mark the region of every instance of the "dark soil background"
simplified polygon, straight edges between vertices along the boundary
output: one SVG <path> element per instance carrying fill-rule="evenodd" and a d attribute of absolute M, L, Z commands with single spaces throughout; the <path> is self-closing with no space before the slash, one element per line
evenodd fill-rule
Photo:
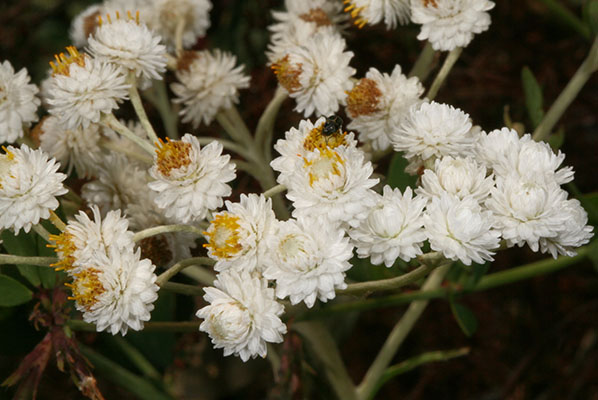
<path fill-rule="evenodd" d="M 463 301 L 477 317 L 480 327 L 471 338 L 465 337 L 453 318 L 447 301 L 433 300 L 397 355 L 396 362 L 425 351 L 470 347 L 470 355 L 445 362 L 429 364 L 393 379 L 378 394 L 379 399 L 542 399 L 598 399 L 598 271 L 588 260 L 559 272 L 465 297 Z M 586 55 L 591 43 L 549 11 L 541 0 L 496 0 L 490 30 L 478 36 L 464 51 L 436 99 L 463 109 L 487 131 L 504 126 L 503 113 L 507 106 L 512 119 L 530 127 L 521 84 L 521 69 L 528 65 L 543 89 L 546 110 L 561 91 Z M 225 398 L 327 398 L 330 394 L 320 389 L 315 377 L 294 383 L 292 391 L 279 385 L 272 389 L 271 373 L 266 362 L 254 361 L 255 371 L 247 373 L 233 360 L 221 361 L 221 351 L 212 351 L 205 335 L 193 334 L 177 337 L 175 357 L 170 366 L 163 368 L 172 379 L 189 388 L 192 381 L 198 386 L 192 399 L 215 398 L 211 390 L 215 381 L 229 386 Z M 266 0 L 252 1 L 214 0 L 211 31 L 195 48 L 218 47 L 234 52 L 252 75 L 252 87 L 242 93 L 239 109 L 252 128 L 270 99 L 276 85 L 275 77 L 265 65 L 264 49 L 268 41 L 267 25 L 272 21 L 268 9 L 282 7 L 282 1 Z M 0 6 L 0 61 L 8 59 L 17 70 L 26 66 L 36 84 L 44 78 L 50 60 L 69 43 L 67 31 L 73 16 L 91 2 L 59 0 L 2 0 Z M 598 74 L 594 75 L 559 122 L 566 134 L 561 150 L 567 154 L 565 164 L 575 167 L 577 188 L 584 194 L 597 192 L 598 116 Z M 351 27 L 348 39 L 349 47 L 356 55 L 353 64 L 361 76 L 371 65 L 389 73 L 397 62 L 406 72 L 410 69 L 423 45 L 415 39 L 418 29 L 412 25 L 389 31 L 380 26 L 358 30 Z M 359 382 L 404 307 L 365 312 L 358 316 L 351 332 L 342 338 L 342 354 L 355 381 Z M 30 308 L 20 307 L 1 328 L 0 380 L 5 379 L 40 337 L 25 321 Z M 51 367 L 41 384 L 39 399 L 81 398 L 68 378 Z M 499 253 L 490 273 L 545 258 L 526 249 L 512 249 Z M 276 123 L 278 137 L 302 118 L 292 111 L 293 102 L 286 101 Z M 132 398 L 126 392 L 101 379 L 100 385 L 107 398 Z M 237 192 L 260 190 L 253 181 L 240 179 Z M 578 16 L 581 12 L 580 2 L 559 0 Z M 285 348 L 300 348 L 300 339 L 289 334 Z M 225 363 L 234 372 L 234 379 L 219 376 Z M 102 345 L 98 335 L 82 335 L 85 342 Z M 0 398 L 11 395 L 9 391 L 0 390 Z M 381 162 L 383 174 L 387 162 Z"/>

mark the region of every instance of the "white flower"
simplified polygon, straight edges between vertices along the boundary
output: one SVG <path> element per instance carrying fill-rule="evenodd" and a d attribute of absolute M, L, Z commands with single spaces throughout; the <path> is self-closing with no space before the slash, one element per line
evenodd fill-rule
<path fill-rule="evenodd" d="M 184 48 L 188 48 L 194 45 L 199 37 L 203 37 L 210 26 L 209 12 L 212 8 L 212 3 L 208 0 L 154 0 L 149 2 L 149 12 L 150 16 L 145 20 L 148 26 L 161 36 L 170 49 L 174 49 L 175 44 L 177 24 L 183 23 L 182 40 L 182 44 Z"/>
<path fill-rule="evenodd" d="M 281 86 L 289 92 L 290 97 L 294 98 L 297 103 L 295 110 L 303 113 L 307 117 L 314 113 L 327 116 L 336 112 L 339 108 L 339 103 L 343 102 L 346 96 L 346 91 L 351 88 L 350 78 L 356 71 L 349 64 L 354 52 L 345 51 L 346 44 L 344 39 L 338 34 L 332 34 L 328 32 L 319 31 L 303 44 L 289 48 L 284 56 L 273 63 L 271 67 L 274 71 Z"/>
<path fill-rule="evenodd" d="M 473 148 L 474 138 L 471 132 L 472 124 L 468 114 L 449 105 L 432 102 L 412 107 L 398 129 L 391 134 L 391 141 L 395 151 L 403 151 L 406 158 L 420 157 L 424 161 L 433 157 L 439 158 L 445 156 L 467 156 Z"/>
<path fill-rule="evenodd" d="M 256 271 L 261 272 L 264 256 L 267 250 L 267 238 L 274 233 L 276 218 L 272 208 L 271 199 L 266 198 L 262 195 L 251 194 L 247 195 L 241 194 L 239 203 L 225 202 L 227 210 L 216 213 L 209 227 L 205 233 L 208 243 L 204 245 L 208 250 L 208 256 L 218 261 L 213 268 L 217 271 L 223 271 L 231 268 L 242 271 L 252 272 Z"/>
<path fill-rule="evenodd" d="M 155 267 L 148 258 L 141 260 L 139 249 L 135 253 L 131 249 L 122 252 L 113 247 L 106 254 L 102 252 L 94 254 L 94 257 L 88 260 L 85 266 L 73 275 L 73 283 L 69 285 L 72 289 L 77 309 L 82 312 L 84 321 L 95 324 L 98 332 L 106 330 L 114 335 L 119 332 L 124 336 L 129 328 L 138 331 L 143 329 L 144 321 L 150 321 L 150 313 L 154 307 L 153 303 L 158 297 L 157 292 L 159 288 L 155 283 L 157 278 L 153 272 Z"/>
<path fill-rule="evenodd" d="M 101 4 L 92 4 L 80 13 L 72 20 L 69 35 L 72 42 L 78 48 L 82 48 L 87 45 L 89 36 L 94 34 L 99 25 L 99 17 L 105 14 L 105 7 Z"/>
<path fill-rule="evenodd" d="M 564 216 L 564 222 L 557 231 L 557 235 L 554 237 L 540 239 L 540 248 L 542 253 L 548 252 L 556 259 L 559 253 L 560 254 L 572 257 L 577 254 L 574 249 L 588 243 L 593 234 L 593 226 L 587 225 L 588 219 L 587 214 L 577 199 L 570 199 L 563 202 L 560 211 Z"/>
<path fill-rule="evenodd" d="M 449 51 L 459 47 L 465 47 L 470 43 L 474 35 L 487 30 L 491 21 L 488 11 L 494 7 L 494 2 L 486 0 L 411 0 L 411 18 L 412 22 L 423 25 L 417 39 L 422 40 L 429 40 L 434 50 Z"/>
<path fill-rule="evenodd" d="M 38 224 L 40 220 L 50 218 L 50 210 L 54 210 L 60 205 L 56 197 L 64 194 L 68 191 L 62 184 L 67 175 L 57 172 L 60 166 L 54 159 L 50 159 L 42 150 L 32 150 L 24 144 L 20 149 L 9 146 L 5 148 L 6 154 L 0 154 L 0 229 L 13 229 L 16 234 L 22 229 L 28 233 L 32 226 Z"/>
<path fill-rule="evenodd" d="M 356 19 L 354 23 L 361 29 L 365 24 L 374 25 L 384 20 L 387 29 L 396 28 L 397 22 L 403 25 L 409 21 L 410 13 L 410 9 L 409 0 L 345 0 L 344 3 L 349 5 L 345 9 L 346 12 L 350 12 L 352 17 Z"/>
<path fill-rule="evenodd" d="M 434 197 L 428 205 L 423 217 L 425 230 L 429 240 L 432 250 L 441 252 L 447 259 L 458 260 L 469 266 L 472 262 L 481 263 L 492 261 L 493 249 L 499 248 L 500 231 L 492 229 L 492 216 L 490 212 L 483 210 L 474 198 L 468 197 L 461 200 L 444 192 L 440 197 Z"/>
<path fill-rule="evenodd" d="M 93 221 L 83 210 L 76 215 L 74 220 L 69 221 L 64 231 L 59 235 L 51 235 L 51 239 L 55 244 L 55 250 L 60 260 L 57 266 L 71 275 L 80 271 L 100 254 L 106 257 L 110 255 L 113 248 L 119 253 L 132 252 L 134 247 L 133 233 L 128 230 L 128 220 L 121 216 L 121 210 L 109 211 L 103 219 L 97 206 L 90 206 L 93 214 Z"/>
<path fill-rule="evenodd" d="M 501 231 L 503 237 L 509 246 L 523 246 L 526 242 L 533 251 L 538 251 L 540 238 L 553 238 L 563 229 L 563 225 L 568 217 L 568 213 L 562 211 L 568 194 L 553 181 L 544 181 L 540 175 L 534 180 L 523 180 L 516 172 L 506 176 L 496 175 L 496 187 L 491 191 L 491 196 L 485 203 L 487 208 L 493 212 L 495 227 Z"/>
<path fill-rule="evenodd" d="M 266 343 L 279 343 L 283 341 L 282 335 L 286 333 L 286 327 L 279 317 L 284 311 L 283 306 L 274 300 L 274 289 L 269 288 L 266 281 L 252 276 L 247 273 L 240 273 L 236 271 L 226 271 L 219 274 L 214 287 L 208 287 L 204 289 L 205 293 L 204 299 L 210 304 L 197 311 L 196 316 L 204 320 L 201 324 L 199 329 L 208 333 L 215 348 L 223 348 L 225 356 L 233 354 L 238 356 L 244 361 L 257 356 L 265 357 L 267 353 Z"/>
<path fill-rule="evenodd" d="M 339 146 L 351 147 L 355 148 L 357 143 L 352 132 L 345 134 L 343 131 L 333 135 L 326 136 L 322 134 L 326 118 L 320 117 L 314 124 L 309 120 L 301 120 L 299 124 L 298 128 L 292 127 L 285 133 L 285 138 L 277 141 L 273 148 L 282 154 L 270 163 L 271 167 L 276 171 L 280 172 L 278 179 L 278 183 L 285 184 L 288 180 L 289 176 L 296 172 L 297 169 L 302 167 L 304 162 L 303 157 L 317 148 L 321 150 L 328 148 L 333 149 Z"/>
<path fill-rule="evenodd" d="M 411 188 L 407 187 L 403 195 L 399 189 L 393 189 L 385 185 L 382 196 L 377 196 L 377 204 L 370 209 L 366 218 L 361 222 L 357 228 L 349 230 L 349 234 L 360 258 L 370 257 L 372 264 L 377 265 L 383 263 L 390 268 L 395 262 L 397 258 L 407 261 L 423 253 L 420 249 L 427 237 L 423 228 L 422 212 L 428 200 L 422 197 L 414 197 Z"/>
<path fill-rule="evenodd" d="M 183 122 L 191 122 L 195 128 L 203 121 L 208 125 L 220 110 L 231 108 L 233 104 L 238 102 L 239 90 L 249 86 L 249 77 L 243 74 L 243 66 L 235 67 L 236 57 L 228 53 L 217 50 L 211 52 L 206 50 L 201 52 L 191 51 L 185 52 L 178 62 L 176 76 L 180 83 L 176 82 L 170 86 L 176 97 L 173 102 L 185 104 L 180 112 Z"/>
<path fill-rule="evenodd" d="M 81 196 L 89 204 L 97 205 L 104 216 L 108 211 L 118 209 L 125 209 L 131 203 L 135 201 L 136 197 L 150 191 L 146 184 L 149 182 L 149 177 L 146 171 L 141 169 L 136 165 L 132 165 L 123 154 L 116 153 L 112 153 L 102 157 L 96 168 L 96 179 L 84 184 L 81 189 Z"/>
<path fill-rule="evenodd" d="M 483 202 L 490 194 L 490 192 L 494 186 L 494 180 L 492 176 L 486 176 L 487 172 L 485 166 L 478 164 L 475 160 L 469 157 L 465 158 L 447 156 L 436 160 L 434 169 L 426 169 L 421 177 L 421 187 L 415 190 L 419 194 L 429 197 L 440 196 L 444 191 L 461 199 L 471 196 L 479 202 Z"/>
<path fill-rule="evenodd" d="M 86 128 L 92 123 L 98 123 L 103 113 L 108 114 L 119 107 L 118 103 L 127 98 L 129 86 L 126 82 L 126 77 L 121 68 L 110 63 L 92 58 L 84 53 L 79 54 L 75 48 L 67 47 L 70 56 L 57 55 L 57 64 L 52 64 L 54 72 L 49 84 L 48 90 L 50 97 L 46 100 L 50 106 L 48 111 L 59 118 L 64 125 L 66 129 Z"/>
<path fill-rule="evenodd" d="M 335 289 L 342 289 L 346 288 L 345 279 L 345 272 L 352 267 L 349 261 L 353 254 L 353 247 L 342 230 L 324 220 L 309 217 L 279 222 L 277 233 L 268 238 L 268 250 L 267 267 L 263 273 L 265 278 L 276 281 L 276 294 L 279 299 L 289 297 L 293 305 L 303 301 L 310 308 L 314 305 L 316 298 L 324 302 L 335 297 Z"/>
<path fill-rule="evenodd" d="M 165 45 L 160 44 L 161 37 L 153 34 L 146 25 L 133 18 L 129 12 L 127 19 L 120 19 L 118 12 L 114 20 L 109 19 L 102 22 L 93 35 L 88 40 L 90 53 L 99 59 L 103 59 L 120 66 L 127 70 L 134 72 L 137 77 L 142 77 L 146 79 L 162 79 L 161 74 L 165 72 L 167 62 Z"/>
<path fill-rule="evenodd" d="M 479 136 L 476 146 L 476 152 L 479 158 L 485 162 L 498 175 L 507 175 L 515 171 L 524 181 L 543 180 L 551 180 L 561 185 L 572 181 L 574 173 L 571 167 L 559 168 L 566 157 L 560 150 L 555 154 L 548 143 L 534 141 L 529 133 L 519 138 L 516 131 L 503 128 L 499 130 L 495 130 L 487 134 L 483 133 Z"/>
<path fill-rule="evenodd" d="M 360 140 L 371 143 L 374 150 L 381 151 L 388 149 L 391 145 L 390 140 L 392 133 L 396 131 L 412 106 L 419 103 L 424 90 L 422 85 L 417 77 L 408 78 L 401 73 L 401 67 L 396 65 L 391 74 L 381 73 L 376 68 L 370 68 L 365 78 L 360 79 L 348 94 L 346 110 L 352 121 L 347 128 L 358 131 Z"/>
<path fill-rule="evenodd" d="M 186 223 L 205 219 L 209 211 L 221 207 L 223 202 L 222 198 L 231 194 L 231 187 L 226 183 L 236 178 L 235 165 L 231 163 L 229 155 L 222 155 L 222 146 L 219 142 L 214 141 L 201 148 L 198 139 L 190 134 L 185 134 L 181 140 L 162 142 L 157 150 L 153 165 L 149 172 L 154 180 L 147 185 L 158 194 L 155 200 L 156 204 L 165 211 L 166 216 L 182 223 Z"/>
<path fill-rule="evenodd" d="M 369 208 L 375 204 L 375 198 L 371 189 L 380 180 L 371 178 L 373 171 L 371 163 L 364 160 L 364 153 L 356 148 L 340 146 L 332 150 L 328 148 L 317 149 L 307 154 L 303 159 L 303 165 L 292 174 L 285 184 L 288 188 L 287 197 L 292 201 L 295 208 L 292 216 L 310 216 L 324 218 L 332 223 L 346 222 L 354 226 L 366 215 Z"/>
<path fill-rule="evenodd" d="M 102 128 L 98 125 L 92 123 L 86 128 L 67 129 L 63 126 L 58 118 L 54 116 L 47 116 L 38 124 L 40 148 L 60 162 L 62 166 L 66 168 L 67 174 L 70 174 L 74 168 L 79 178 L 83 178 L 93 175 L 97 168 L 101 166 L 99 163 L 103 153 L 102 149 L 99 144 L 102 137 Z"/>
<path fill-rule="evenodd" d="M 23 128 L 29 126 L 38 119 L 36 112 L 41 100 L 35 96 L 39 90 L 35 85 L 29 83 L 30 78 L 25 67 L 15 74 L 14 70 L 9 61 L 5 61 L 0 64 L 0 143 L 6 142 L 13 143 L 24 134 Z"/>

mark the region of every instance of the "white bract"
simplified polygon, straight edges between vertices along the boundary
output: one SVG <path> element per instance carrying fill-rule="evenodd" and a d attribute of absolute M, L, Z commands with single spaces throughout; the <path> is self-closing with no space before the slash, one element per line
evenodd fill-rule
<path fill-rule="evenodd" d="M 252 277 L 249 273 L 231 270 L 220 273 L 213 287 L 204 288 L 205 293 L 204 298 L 210 304 L 202 308 L 196 313 L 197 317 L 203 319 L 199 329 L 208 333 L 215 348 L 223 348 L 225 357 L 232 354 L 239 356 L 244 362 L 257 356 L 265 357 L 267 353 L 267 343 L 279 343 L 283 341 L 282 335 L 288 330 L 279 317 L 283 312 L 285 308 L 274 299 L 274 289 L 269 288 L 266 281 L 256 277 Z"/>
<path fill-rule="evenodd" d="M 402 195 L 399 189 L 393 189 L 385 185 L 382 196 L 377 196 L 377 203 L 369 209 L 367 217 L 361 221 L 357 228 L 349 230 L 349 234 L 360 258 L 370 257 L 372 264 L 377 265 L 384 263 L 386 267 L 391 267 L 399 257 L 406 262 L 422 253 L 421 248 L 427 237 L 423 227 L 422 213 L 427 201 L 424 197 L 414 197 L 411 188 L 407 188 Z"/>
<path fill-rule="evenodd" d="M 570 199 L 563 203 L 561 211 L 564 217 L 564 223 L 558 228 L 554 237 L 544 238 L 540 238 L 540 248 L 543 254 L 548 252 L 556 259 L 559 254 L 572 257 L 577 254 L 574 249 L 588 243 L 592 236 L 593 226 L 587 225 L 588 219 L 587 214 L 577 199 Z"/>
<path fill-rule="evenodd" d="M 410 12 L 410 7 L 409 0 L 345 0 L 344 2 L 348 6 L 344 9 L 355 19 L 354 23 L 360 28 L 367 24 L 374 25 L 383 21 L 387 29 L 391 29 L 396 27 L 398 22 L 403 25 L 409 22 Z"/>
<path fill-rule="evenodd" d="M 69 192 L 61 183 L 67 178 L 65 174 L 57 172 L 60 166 L 55 159 L 51 159 L 41 150 L 32 150 L 24 144 L 20 149 L 9 146 L 5 149 L 6 154 L 0 154 L 0 229 L 12 229 L 17 235 L 22 228 L 26 233 L 42 219 L 50 218 L 50 212 L 56 209 L 60 205 L 56 197 Z"/>

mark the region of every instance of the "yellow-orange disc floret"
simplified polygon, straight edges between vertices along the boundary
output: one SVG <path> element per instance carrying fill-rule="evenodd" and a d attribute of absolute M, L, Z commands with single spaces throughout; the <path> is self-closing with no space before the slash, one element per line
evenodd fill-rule
<path fill-rule="evenodd" d="M 74 275 L 74 279 L 72 284 L 68 283 L 64 283 L 68 287 L 72 289 L 72 296 L 68 297 L 69 300 L 75 300 L 78 304 L 80 306 L 84 308 L 88 311 L 90 311 L 92 306 L 97 302 L 97 298 L 105 291 L 105 289 L 99 279 L 101 271 L 95 268 L 86 268 Z"/>
<path fill-rule="evenodd" d="M 157 160 L 156 160 L 158 171 L 164 176 L 170 176 L 172 171 L 188 165 L 191 163 L 191 159 L 189 155 L 192 148 L 192 144 L 180 141 L 171 141 L 168 137 L 165 142 L 161 139 L 159 139 L 159 143 L 156 143 L 157 149 L 156 148 Z"/>
<path fill-rule="evenodd" d="M 354 21 L 353 23 L 360 29 L 367 24 L 368 20 L 361 15 L 365 7 L 366 6 L 358 7 L 350 0 L 344 0 L 343 3 L 347 5 L 344 9 L 345 12 L 349 12 Z"/>
<path fill-rule="evenodd" d="M 334 149 L 338 146 L 346 144 L 345 137 L 347 134 L 347 132 L 341 132 L 340 130 L 331 135 L 326 136 L 322 134 L 322 132 L 325 122 L 321 122 L 323 123 L 318 126 L 313 128 L 309 133 L 304 140 L 303 145 L 304 149 L 308 151 L 314 151 L 316 148 L 322 150 L 326 148 Z"/>
<path fill-rule="evenodd" d="M 289 62 L 289 56 L 287 55 L 280 59 L 271 65 L 271 68 L 274 72 L 281 86 L 285 88 L 289 93 L 292 93 L 302 88 L 299 81 L 299 77 L 302 72 L 301 64 L 294 65 Z"/>
<path fill-rule="evenodd" d="M 139 11 L 136 11 L 135 16 L 134 18 L 130 11 L 127 11 L 127 16 L 126 21 L 134 21 L 138 25 L 140 24 Z M 101 26 L 104 22 L 101 15 L 97 15 L 98 25 Z M 110 14 L 108 12 L 106 15 L 106 19 L 108 23 L 112 23 L 112 19 Z M 118 20 L 120 19 L 120 15 L 119 11 L 116 11 L 115 14 L 116 19 Z"/>
<path fill-rule="evenodd" d="M 75 261 L 74 252 L 76 251 L 76 247 L 73 241 L 73 235 L 67 232 L 63 232 L 58 235 L 50 235 L 49 239 L 55 244 L 48 244 L 47 247 L 54 248 L 55 253 L 59 256 L 59 262 L 50 265 L 58 271 L 63 270 L 68 271 L 72 269 Z"/>
<path fill-rule="evenodd" d="M 365 78 L 361 78 L 358 82 L 353 88 L 353 89 L 347 92 L 347 111 L 352 118 L 356 118 L 363 115 L 368 115 L 373 113 L 379 111 L 378 106 L 382 93 L 377 86 L 376 82 L 371 79 Z"/>
<path fill-rule="evenodd" d="M 214 257 L 225 259 L 229 259 L 233 257 L 242 250 L 242 246 L 239 242 L 239 217 L 225 212 L 218 215 L 211 221 L 210 229 L 203 233 L 209 238 L 207 243 L 202 246 L 208 248 Z"/>
<path fill-rule="evenodd" d="M 55 55 L 55 62 L 51 61 L 49 63 L 52 69 L 52 75 L 54 76 L 58 74 L 62 75 L 69 76 L 70 72 L 70 65 L 74 63 L 84 68 L 86 53 L 79 53 L 74 46 L 65 47 L 69 55 L 62 53 Z"/>

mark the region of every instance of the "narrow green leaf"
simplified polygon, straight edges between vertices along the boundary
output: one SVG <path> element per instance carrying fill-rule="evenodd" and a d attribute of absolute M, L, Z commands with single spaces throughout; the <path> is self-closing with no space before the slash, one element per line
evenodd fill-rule
<path fill-rule="evenodd" d="M 451 298 L 450 301 L 452 313 L 461 329 L 466 336 L 472 336 L 477 329 L 478 323 L 473 313 L 470 309 L 463 305 L 458 303 Z"/>
<path fill-rule="evenodd" d="M 528 114 L 534 129 L 538 126 L 544 116 L 543 105 L 543 97 L 542 90 L 530 69 L 528 67 L 524 67 L 521 74 L 523 87 Z"/>
<path fill-rule="evenodd" d="M 31 232 L 27 233 L 22 232 L 18 235 L 14 235 L 14 233 L 5 229 L 0 235 L 4 247 L 9 254 L 24 256 L 33 256 L 37 255 L 37 244 L 34 237 L 35 233 Z M 33 286 L 38 286 L 42 283 L 39 274 L 39 267 L 30 265 L 17 265 L 17 267 L 22 276 L 26 278 Z"/>
<path fill-rule="evenodd" d="M 409 175 L 405 172 L 408 162 L 401 154 L 395 153 L 392 158 L 390 164 L 388 172 L 387 184 L 392 188 L 399 188 L 402 192 L 408 187 L 414 187 L 416 183 L 417 177 Z"/>
<path fill-rule="evenodd" d="M 583 13 L 584 21 L 588 26 L 593 36 L 598 35 L 598 0 L 590 0 L 586 2 L 586 3 L 583 9 Z"/>
<path fill-rule="evenodd" d="M 557 130 L 557 131 L 552 133 L 547 140 L 552 149 L 557 150 L 561 148 L 564 142 L 565 138 L 565 131 L 562 127 Z"/>
<path fill-rule="evenodd" d="M 0 307 L 10 307 L 25 303 L 32 299 L 32 292 L 22 284 L 16 280 L 5 275 L 0 275 Z"/>

